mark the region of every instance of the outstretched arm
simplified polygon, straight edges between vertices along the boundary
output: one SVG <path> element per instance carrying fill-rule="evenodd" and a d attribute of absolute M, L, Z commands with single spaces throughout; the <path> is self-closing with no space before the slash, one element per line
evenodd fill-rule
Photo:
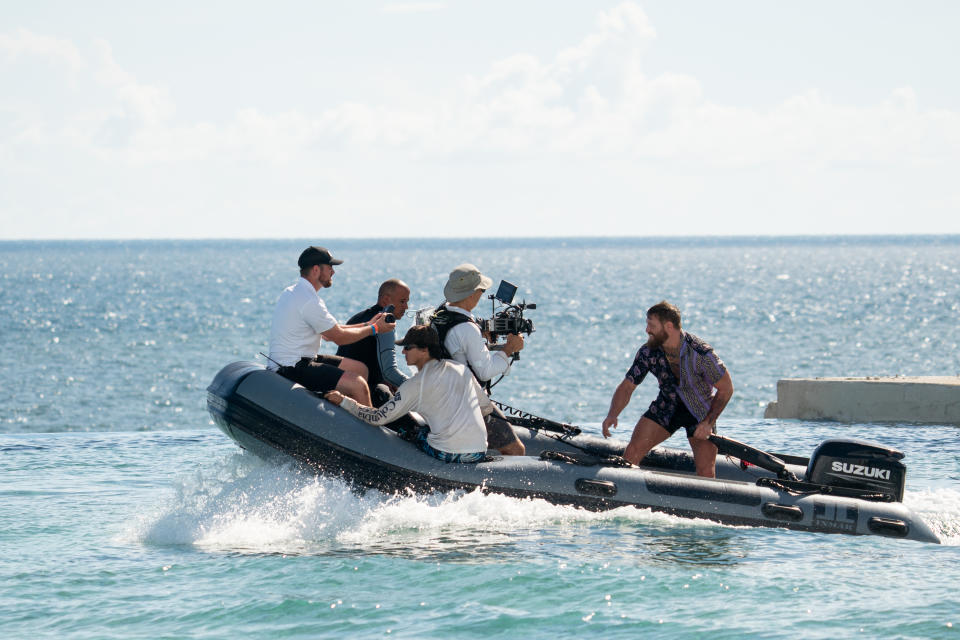
<path fill-rule="evenodd" d="M 358 403 L 350 397 L 346 397 L 336 390 L 325 393 L 324 397 L 327 401 L 340 406 L 353 415 L 370 424 L 377 426 L 387 424 L 412 410 L 416 404 L 418 396 L 414 394 L 416 382 L 411 383 L 409 380 L 404 383 L 393 397 L 379 408 L 370 407 Z"/>
<path fill-rule="evenodd" d="M 321 333 L 323 339 L 334 343 L 340 346 L 354 343 L 364 338 L 381 333 L 393 332 L 396 323 L 386 323 L 385 314 L 380 313 L 367 323 L 351 325 L 342 325 L 338 324 Z"/>
<path fill-rule="evenodd" d="M 629 378 L 625 378 L 618 386 L 613 395 L 607 415 L 602 424 L 602 429 L 604 437 L 610 437 L 610 429 L 617 427 L 619 415 L 628 404 L 633 393 L 637 386 Z"/>

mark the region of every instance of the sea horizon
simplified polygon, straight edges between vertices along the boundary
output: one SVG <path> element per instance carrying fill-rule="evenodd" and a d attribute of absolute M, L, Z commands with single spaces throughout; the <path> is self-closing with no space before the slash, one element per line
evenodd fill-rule
<path fill-rule="evenodd" d="M 395 246 L 410 243 L 428 243 L 422 248 L 441 248 L 447 243 L 453 242 L 492 247 L 526 246 L 532 243 L 542 246 L 586 245 L 610 246 L 633 245 L 654 247 L 662 245 L 672 247 L 691 242 L 701 246 L 757 246 L 810 244 L 815 246 L 845 243 L 863 245 L 874 243 L 882 244 L 902 242 L 915 242 L 923 244 L 960 244 L 960 233 L 937 234 L 920 233 L 916 234 L 804 234 L 766 235 L 762 234 L 606 236 L 602 235 L 528 236 L 505 237 L 493 236 L 429 236 L 425 237 L 407 236 L 396 237 L 384 236 L 367 237 L 359 236 L 326 237 L 320 236 L 301 236 L 256 238 L 248 237 L 139 237 L 117 238 L 24 238 L 0 239 L 0 246 L 10 245 L 77 244 L 105 245 L 167 243 L 221 243 L 234 242 L 252 245 L 263 243 L 302 242 L 349 243 L 373 243 L 379 245 Z"/>

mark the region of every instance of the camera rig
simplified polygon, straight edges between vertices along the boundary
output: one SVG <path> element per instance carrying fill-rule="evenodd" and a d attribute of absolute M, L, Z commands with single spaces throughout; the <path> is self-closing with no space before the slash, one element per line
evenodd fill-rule
<path fill-rule="evenodd" d="M 515 304 L 513 302 L 517 289 L 515 285 L 502 280 L 496 293 L 487 297 L 492 301 L 492 313 L 490 319 L 477 319 L 482 331 L 489 333 L 491 340 L 495 341 L 500 335 L 517 334 L 523 333 L 530 335 L 534 330 L 533 320 L 524 317 L 524 311 L 536 309 L 536 304 L 523 301 Z M 517 359 L 518 354 L 514 354 L 513 359 Z"/>

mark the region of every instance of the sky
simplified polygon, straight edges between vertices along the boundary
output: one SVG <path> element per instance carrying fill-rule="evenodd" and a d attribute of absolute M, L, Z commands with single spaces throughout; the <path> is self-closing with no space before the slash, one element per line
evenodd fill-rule
<path fill-rule="evenodd" d="M 960 3 L 950 1 L 810 0 L 805 2 L 657 0 L 642 2 L 544 0 L 417 2 L 187 0 L 74 2 L 0 0 L 0 239 L 457 237 L 916 234 L 960 234 L 960 37 Z"/>

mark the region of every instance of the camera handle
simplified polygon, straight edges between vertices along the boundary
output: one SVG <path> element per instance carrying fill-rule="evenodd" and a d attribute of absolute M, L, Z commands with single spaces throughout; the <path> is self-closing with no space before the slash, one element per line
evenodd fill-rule
<path fill-rule="evenodd" d="M 382 311 L 385 315 L 385 321 L 389 323 L 396 323 L 396 317 L 394 313 L 395 309 L 394 305 L 388 304 Z"/>

